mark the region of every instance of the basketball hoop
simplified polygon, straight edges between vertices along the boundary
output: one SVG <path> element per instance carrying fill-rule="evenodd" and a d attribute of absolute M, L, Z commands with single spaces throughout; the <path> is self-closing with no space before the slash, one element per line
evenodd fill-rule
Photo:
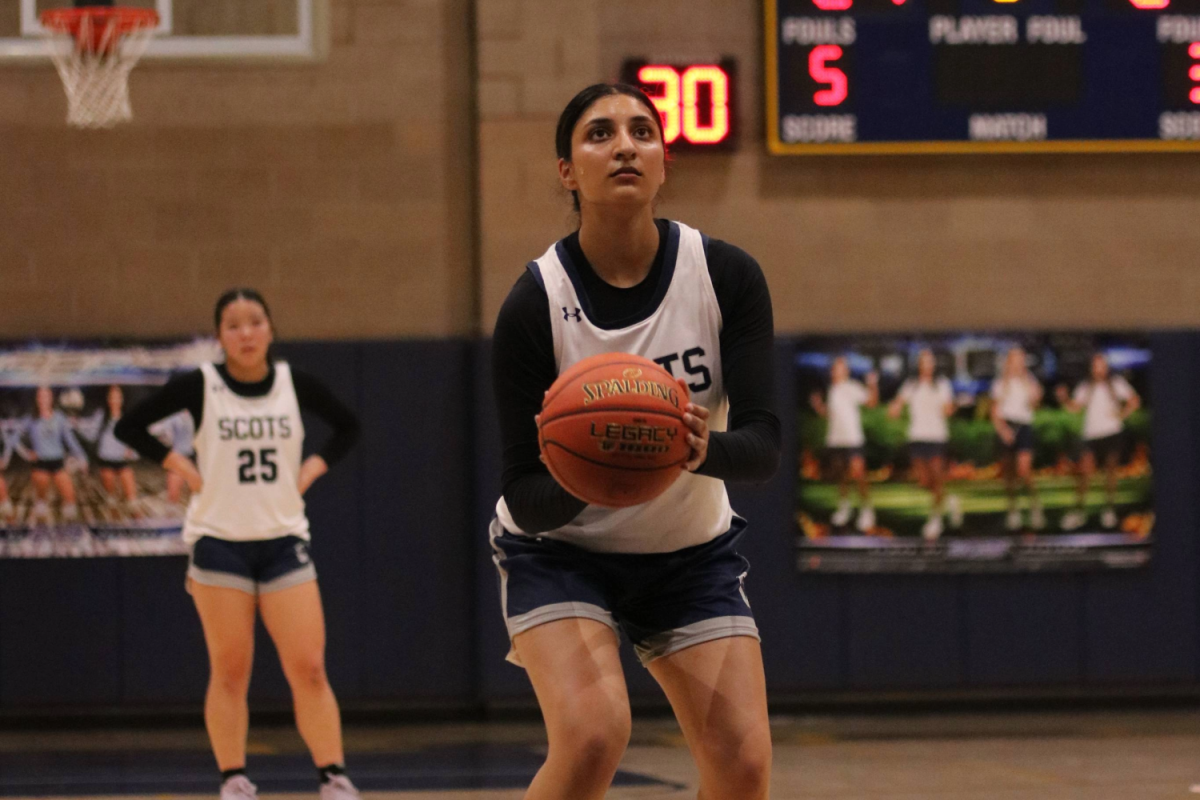
<path fill-rule="evenodd" d="M 132 118 L 128 87 L 129 74 L 146 49 L 158 23 L 158 14 L 152 9 L 97 5 L 93 6 L 46 10 L 40 16 L 50 54 L 63 81 L 68 101 L 68 124 L 82 128 L 108 128 Z"/>

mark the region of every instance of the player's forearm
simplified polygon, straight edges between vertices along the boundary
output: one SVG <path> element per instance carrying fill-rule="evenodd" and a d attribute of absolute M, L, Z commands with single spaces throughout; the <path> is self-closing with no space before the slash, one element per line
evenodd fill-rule
<path fill-rule="evenodd" d="M 748 422 L 732 431 L 710 433 L 707 459 L 695 473 L 727 481 L 761 483 L 770 480 L 777 471 L 781 456 L 780 432 L 778 420 L 772 415 Z"/>
<path fill-rule="evenodd" d="M 548 474 L 530 473 L 505 481 L 503 495 L 510 514 L 523 532 L 536 534 L 560 528 L 575 519 L 588 504 L 569 493 Z"/>

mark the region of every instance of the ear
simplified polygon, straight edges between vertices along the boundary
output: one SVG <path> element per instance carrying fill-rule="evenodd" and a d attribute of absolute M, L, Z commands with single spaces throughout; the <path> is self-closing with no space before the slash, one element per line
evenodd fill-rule
<path fill-rule="evenodd" d="M 575 176 L 574 163 L 560 157 L 558 161 L 558 169 L 561 183 L 566 190 L 570 191 L 579 191 L 579 185 Z"/>

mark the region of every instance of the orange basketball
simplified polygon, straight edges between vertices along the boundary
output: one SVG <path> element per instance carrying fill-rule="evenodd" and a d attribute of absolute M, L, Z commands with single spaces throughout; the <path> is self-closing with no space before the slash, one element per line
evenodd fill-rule
<path fill-rule="evenodd" d="M 691 452 L 683 417 L 689 394 L 685 385 L 649 359 L 626 354 L 608 353 L 582 360 L 558 377 L 545 398 L 539 424 L 539 446 L 550 472 L 567 491 L 591 504 L 613 508 L 637 505 L 657 497 L 678 479 Z"/>

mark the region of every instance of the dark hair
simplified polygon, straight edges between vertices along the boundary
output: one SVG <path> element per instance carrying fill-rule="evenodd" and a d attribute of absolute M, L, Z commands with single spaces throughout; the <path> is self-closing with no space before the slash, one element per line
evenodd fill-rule
<path fill-rule="evenodd" d="M 556 151 L 557 157 L 570 162 L 572 158 L 572 139 L 575 128 L 579 120 L 590 107 L 601 98 L 621 94 L 634 98 L 643 104 L 648 110 L 658 129 L 665 150 L 666 146 L 665 137 L 661 116 L 648 95 L 638 87 L 623 83 L 598 83 L 587 87 L 576 94 L 563 110 L 559 118 L 556 131 Z M 575 212 L 581 211 L 578 192 L 571 191 Z"/>
<path fill-rule="evenodd" d="M 224 311 L 228 305 L 239 299 L 255 302 L 263 308 L 269 322 L 273 323 L 269 307 L 260 293 L 252 288 L 239 287 L 229 289 L 218 298 L 214 312 L 214 323 L 219 332 Z"/>

